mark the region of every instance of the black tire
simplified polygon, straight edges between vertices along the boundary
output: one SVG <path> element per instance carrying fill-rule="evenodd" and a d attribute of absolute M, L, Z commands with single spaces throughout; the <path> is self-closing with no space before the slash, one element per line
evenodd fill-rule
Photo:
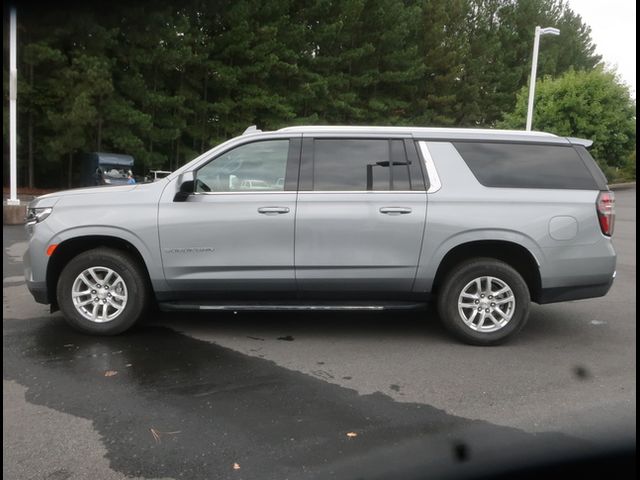
<path fill-rule="evenodd" d="M 58 280 L 57 289 L 57 298 L 60 309 L 68 323 L 74 328 L 84 333 L 96 335 L 115 335 L 121 333 L 130 328 L 141 318 L 148 307 L 151 295 L 146 275 L 137 259 L 123 251 L 105 247 L 101 247 L 81 253 L 69 261 L 62 271 Z M 75 279 L 84 271 L 89 268 L 98 266 L 112 269 L 121 277 L 127 287 L 128 300 L 123 310 L 112 320 L 101 323 L 94 322 L 84 317 L 74 306 L 72 296 L 72 289 Z"/>
<path fill-rule="evenodd" d="M 446 328 L 461 341 L 473 345 L 488 346 L 502 343 L 519 332 L 525 325 L 528 319 L 530 306 L 530 294 L 527 284 L 519 273 L 509 265 L 501 261 L 490 258 L 478 258 L 461 263 L 448 274 L 439 289 L 438 298 L 438 309 L 440 318 Z M 491 276 L 499 279 L 510 287 L 515 298 L 515 307 L 511 319 L 499 330 L 492 332 L 483 332 L 474 330 L 465 323 L 458 310 L 458 300 L 464 288 L 475 279 L 483 276 Z"/>

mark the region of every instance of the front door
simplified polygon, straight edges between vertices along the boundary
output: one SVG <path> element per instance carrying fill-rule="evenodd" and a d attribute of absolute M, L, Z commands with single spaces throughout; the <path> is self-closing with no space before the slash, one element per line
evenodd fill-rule
<path fill-rule="evenodd" d="M 276 291 L 295 291 L 294 258 L 294 224 L 296 200 L 297 166 L 299 161 L 300 139 L 277 138 L 243 144 L 225 152 L 214 158 L 195 172 L 195 192 L 184 201 L 163 200 L 159 208 L 159 230 L 164 272 L 169 285 L 175 291 L 190 292 L 204 296 L 219 294 L 245 296 L 255 292 Z"/>

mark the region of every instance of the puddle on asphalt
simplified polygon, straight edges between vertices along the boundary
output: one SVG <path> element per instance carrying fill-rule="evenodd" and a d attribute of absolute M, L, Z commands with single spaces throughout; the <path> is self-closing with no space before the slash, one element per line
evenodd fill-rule
<path fill-rule="evenodd" d="M 5 322 L 4 377 L 28 387 L 26 401 L 92 420 L 107 449 L 111 468 L 127 476 L 191 478 L 239 478 L 232 465 L 241 464 L 242 478 L 322 478 L 333 472 L 390 472 L 416 464 L 450 468 L 460 461 L 461 440 L 465 444 L 465 465 L 477 459 L 504 458 L 505 450 L 518 445 L 529 447 L 535 438 L 549 446 L 555 443 L 573 445 L 574 441 L 556 433 L 532 436 L 521 431 L 457 417 L 427 405 L 396 402 L 381 393 L 363 396 L 352 390 L 217 345 L 191 338 L 164 327 L 143 327 L 117 337 L 90 337 L 73 332 L 60 318 Z M 405 447 L 416 450 L 408 458 Z M 392 458 L 383 453 L 395 452 Z"/>

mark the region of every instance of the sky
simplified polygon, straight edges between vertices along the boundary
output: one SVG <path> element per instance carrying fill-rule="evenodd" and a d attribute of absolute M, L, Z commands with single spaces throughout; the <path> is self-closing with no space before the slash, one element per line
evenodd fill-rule
<path fill-rule="evenodd" d="M 615 66 L 622 80 L 630 86 L 634 99 L 636 95 L 636 5 L 635 0 L 568 0 L 569 7 L 576 13 L 580 15 L 585 23 L 590 26 L 592 30 L 591 35 L 598 54 L 602 55 L 603 59 L 608 66 Z"/>

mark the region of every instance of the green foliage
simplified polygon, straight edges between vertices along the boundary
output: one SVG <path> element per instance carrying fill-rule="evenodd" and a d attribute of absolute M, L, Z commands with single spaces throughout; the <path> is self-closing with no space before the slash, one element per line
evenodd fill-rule
<path fill-rule="evenodd" d="M 223 140 L 240 133 L 254 123 L 263 129 L 274 129 L 293 124 L 341 124 L 494 126 L 516 103 L 516 93 L 528 82 L 534 25 L 555 25 L 563 32 L 559 38 L 544 38 L 540 53 L 539 74 L 556 77 L 569 69 L 590 70 L 601 60 L 595 54 L 588 27 L 560 0 L 311 0 L 303 2 L 292 0 L 187 0 L 179 4 L 159 0 L 152 5 L 114 1 L 105 6 L 87 6 L 68 11 L 59 6 L 19 11 L 19 159 L 23 177 L 27 177 L 24 158 L 32 158 L 37 186 L 65 186 L 68 162 L 76 154 L 97 150 L 127 153 L 136 157 L 136 173 L 144 173 L 151 168 L 174 169 Z M 8 71 L 5 64 L 2 92 L 8 100 Z M 5 112 L 3 131 L 5 146 L 8 133 Z M 4 51 L 8 59 L 8 46 L 5 38 Z"/>
<path fill-rule="evenodd" d="M 588 72 L 570 70 L 558 78 L 545 77 L 536 83 L 533 125 L 536 130 L 546 131 L 560 135 L 586 138 L 595 141 L 590 153 L 598 160 L 610 180 L 620 176 L 620 168 L 635 175 L 636 111 L 635 101 L 631 98 L 628 87 L 620 82 L 614 73 L 598 68 Z M 508 128 L 522 128 L 525 122 L 529 89 L 525 87 L 518 94 L 515 110 L 505 116 L 502 126 Z M 632 168 L 630 157 L 633 153 Z"/>
<path fill-rule="evenodd" d="M 626 161 L 624 165 L 621 170 L 621 178 L 625 180 L 636 180 L 636 149 L 634 148 L 633 152 L 628 156 Z"/>

